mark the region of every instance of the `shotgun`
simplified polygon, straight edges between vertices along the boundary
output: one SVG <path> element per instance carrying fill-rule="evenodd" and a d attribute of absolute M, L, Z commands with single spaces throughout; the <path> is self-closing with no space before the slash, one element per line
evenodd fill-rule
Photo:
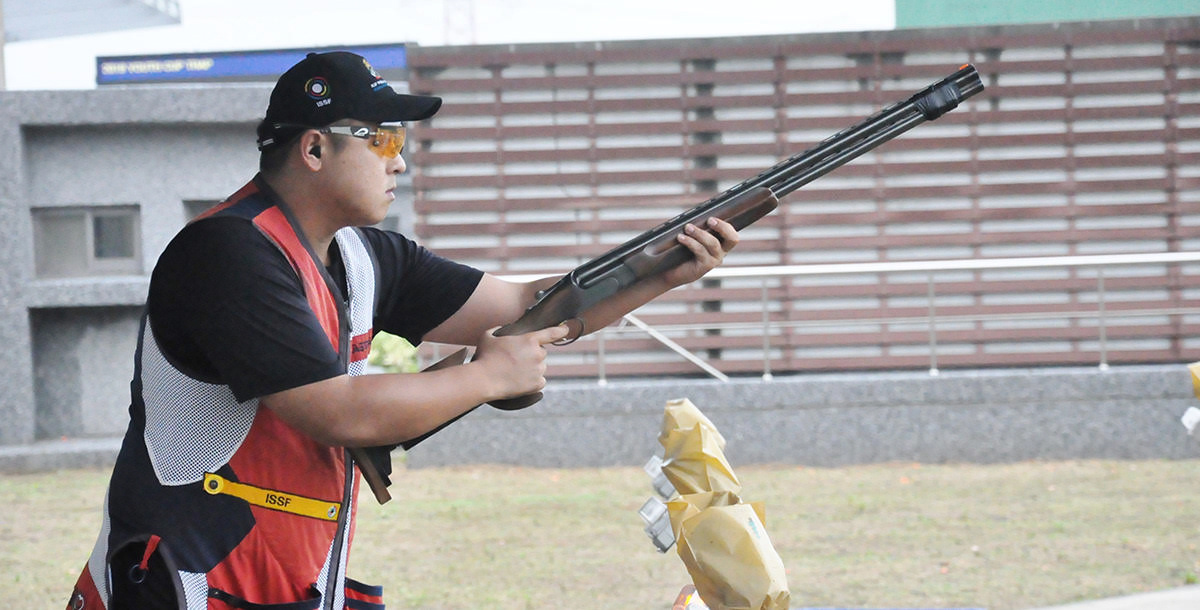
<path fill-rule="evenodd" d="M 687 223 L 701 228 L 709 217 L 721 218 L 741 230 L 774 210 L 782 197 L 926 121 L 935 120 L 984 88 L 976 68 L 967 64 L 945 78 L 831 136 L 811 148 L 789 158 L 641 234 L 573 270 L 538 295 L 533 305 L 517 320 L 496 330 L 495 336 L 522 334 L 566 323 L 572 331 L 560 344 L 567 344 L 592 331 L 587 321 L 588 310 L 638 281 L 655 276 L 687 261 L 692 254 L 675 240 Z M 390 452 L 398 446 L 408 450 L 460 418 L 462 414 L 425 434 L 397 445 L 349 449 L 380 504 L 389 500 Z M 517 410 L 531 405 L 542 399 L 542 392 L 487 403 L 498 409 Z M 430 369 L 462 364 L 466 357 L 464 349 L 433 365 Z"/>
<path fill-rule="evenodd" d="M 714 216 L 726 220 L 739 230 L 758 220 L 777 207 L 779 199 L 925 121 L 935 120 L 984 88 L 977 70 L 968 63 L 945 78 L 845 129 L 827 138 L 812 148 L 784 160 L 757 175 L 670 219 L 569 272 L 549 288 L 539 293 L 536 300 L 519 319 L 498 329 L 494 334 L 501 336 L 528 333 L 560 324 L 567 324 L 572 333 L 559 344 L 569 343 L 593 330 L 587 322 L 587 312 L 597 304 L 639 281 L 662 273 L 688 260 L 692 254 L 675 240 L 686 224 L 702 227 L 707 219 Z M 527 407 L 541 399 L 540 393 L 488 403 L 497 408 L 511 410 Z"/>

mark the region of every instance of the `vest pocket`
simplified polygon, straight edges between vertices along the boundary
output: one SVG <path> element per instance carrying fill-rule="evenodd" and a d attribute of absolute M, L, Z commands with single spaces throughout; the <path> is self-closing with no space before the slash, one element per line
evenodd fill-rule
<path fill-rule="evenodd" d="M 314 593 L 314 598 L 293 602 L 266 604 L 253 603 L 219 589 L 210 587 L 207 595 L 210 600 L 214 600 L 219 603 L 210 606 L 211 608 L 249 610 L 319 610 L 320 604 L 320 597 Z"/>
<path fill-rule="evenodd" d="M 183 593 L 179 574 L 165 544 L 158 535 L 149 536 L 127 542 L 111 553 L 108 562 L 111 573 L 111 610 L 142 608 L 182 608 Z"/>
<path fill-rule="evenodd" d="M 384 610 L 383 587 L 369 585 L 347 578 L 345 582 L 346 609 L 351 610 Z"/>
<path fill-rule="evenodd" d="M 209 599 L 218 602 L 214 607 L 219 609 L 258 610 L 318 610 L 320 606 L 319 594 L 313 585 L 313 598 L 295 602 L 272 604 L 261 604 L 250 602 L 222 590 L 212 587 L 207 590 Z M 350 579 L 345 580 L 345 609 L 350 610 L 385 610 L 382 587 L 369 585 Z"/>

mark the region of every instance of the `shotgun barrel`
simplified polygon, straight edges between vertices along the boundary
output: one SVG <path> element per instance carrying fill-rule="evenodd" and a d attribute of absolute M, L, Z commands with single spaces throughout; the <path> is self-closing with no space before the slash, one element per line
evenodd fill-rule
<path fill-rule="evenodd" d="M 917 92 L 907 99 L 887 107 L 860 122 L 825 139 L 812 148 L 783 160 L 772 167 L 727 189 L 714 197 L 666 221 L 567 273 L 554 285 L 541 293 L 535 303 L 516 321 L 500 328 L 496 335 L 522 334 L 566 322 L 577 321 L 570 341 L 589 331 L 580 316 L 593 306 L 631 284 L 686 260 L 689 253 L 680 245 L 663 250 L 688 223 L 698 224 L 712 215 L 731 221 L 740 230 L 773 210 L 777 199 L 786 195 L 924 122 L 934 120 L 957 107 L 962 101 L 982 91 L 984 87 L 976 68 L 967 64 L 945 78 Z M 647 258 L 662 257 L 657 264 Z"/>
<path fill-rule="evenodd" d="M 809 149 L 791 157 L 630 240 L 564 275 L 556 284 L 540 293 L 537 300 L 519 319 L 495 331 L 500 336 L 531 332 L 563 323 L 575 324 L 570 342 L 589 331 L 582 318 L 588 310 L 637 281 L 665 271 L 687 260 L 691 253 L 674 241 L 676 235 L 689 223 L 700 225 L 711 216 L 729 220 L 739 231 L 776 208 L 778 199 L 924 122 L 937 119 L 985 88 L 974 66 L 965 65 L 951 75 L 853 125 L 829 137 Z M 390 453 L 396 446 L 351 449 L 379 503 L 389 501 Z M 541 400 L 541 392 L 488 403 L 494 407 L 506 410 L 522 409 Z M 452 419 L 426 434 L 398 445 L 410 449 L 459 418 Z M 461 364 L 465 358 L 464 349 L 429 368 Z"/>

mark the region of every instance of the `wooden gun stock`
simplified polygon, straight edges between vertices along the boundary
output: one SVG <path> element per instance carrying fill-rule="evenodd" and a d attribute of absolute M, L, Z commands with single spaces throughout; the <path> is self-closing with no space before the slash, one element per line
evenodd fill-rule
<path fill-rule="evenodd" d="M 391 483 L 390 476 L 392 470 L 391 463 L 391 452 L 400 446 L 407 450 L 461 417 L 460 416 L 444 423 L 439 427 L 416 438 L 405 441 L 397 445 L 388 445 L 369 447 L 351 447 L 347 449 L 378 502 L 383 505 L 391 499 L 388 489 Z M 467 356 L 467 348 L 462 348 L 443 359 L 427 367 L 422 371 L 432 371 L 464 364 Z"/>

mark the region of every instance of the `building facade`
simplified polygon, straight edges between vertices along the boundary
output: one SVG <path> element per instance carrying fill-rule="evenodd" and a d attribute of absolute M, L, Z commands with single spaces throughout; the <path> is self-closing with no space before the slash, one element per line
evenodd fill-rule
<path fill-rule="evenodd" d="M 1148 21 L 686 41 L 411 49 L 411 89 L 448 99 L 438 118 L 414 128 L 409 204 L 388 221 L 442 252 L 504 274 L 560 271 L 765 166 L 965 62 L 976 62 L 989 91 L 947 123 L 852 167 L 752 230 L 731 264 L 804 264 L 1195 250 L 1200 226 L 1200 18 Z M 9 271 L 0 278 L 0 324 L 5 392 L 0 393 L 0 445 L 70 437 L 119 435 L 125 426 L 137 324 L 154 260 L 187 218 L 242 186 L 257 166 L 253 127 L 266 107 L 268 84 L 214 83 L 0 94 L 0 224 L 8 230 L 0 249 Z M 676 340 L 733 374 L 757 373 L 763 294 L 780 336 L 766 351 L 775 373 L 924 367 L 926 328 L 911 319 L 926 295 L 923 277 L 849 282 L 703 283 L 657 302 L 645 316 L 656 324 L 730 322 L 736 329 L 679 331 Z M 1110 280 L 1107 287 L 1144 310 L 1173 309 L 1123 326 L 1126 363 L 1177 363 L 1196 354 L 1196 314 L 1178 313 L 1196 302 L 1196 267 L 1152 265 Z M 1095 364 L 1094 326 L 1061 320 L 1037 327 L 962 320 L 951 330 L 964 366 Z M 943 312 L 1009 314 L 1046 306 L 1059 318 L 1095 301 L 1094 276 L 1042 272 L 1024 276 L 956 272 L 941 278 Z M 693 372 L 660 345 L 639 337 L 609 344 L 612 374 L 669 375 Z M 555 353 L 552 369 L 572 378 L 594 375 L 602 345 L 581 343 Z M 820 332 L 796 323 L 861 311 L 878 329 L 850 330 L 843 320 Z"/>
<path fill-rule="evenodd" d="M 269 84 L 219 84 L 166 87 L 112 88 L 86 91 L 0 93 L 0 127 L 3 131 L 0 223 L 9 228 L 0 253 L 11 269 L 0 281 L 0 340 L 4 341 L 5 392 L 0 396 L 0 445 L 66 437 L 119 435 L 124 432 L 138 325 L 153 264 L 170 239 L 191 217 L 239 189 L 257 170 L 255 127 L 266 107 Z M 398 205 L 385 225 L 399 229 L 405 215 Z M 402 201 L 409 182 L 402 181 L 399 191 Z"/>

